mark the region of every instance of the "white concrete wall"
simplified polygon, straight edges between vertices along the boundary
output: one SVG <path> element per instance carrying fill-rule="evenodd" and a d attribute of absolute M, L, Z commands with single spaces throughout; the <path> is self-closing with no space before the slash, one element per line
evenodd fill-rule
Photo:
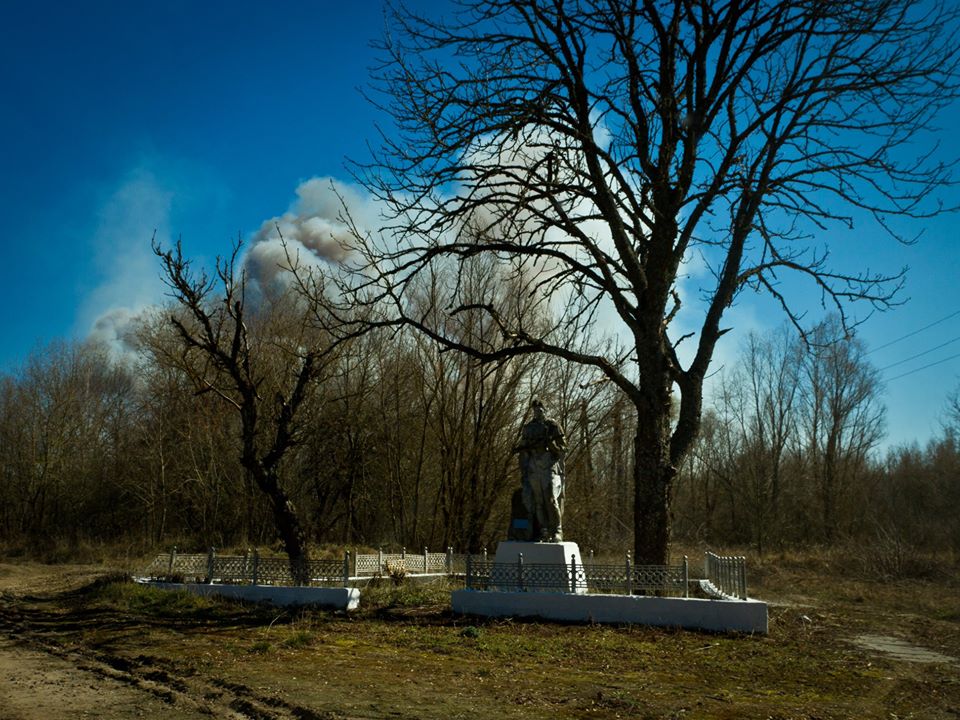
<path fill-rule="evenodd" d="M 491 577 L 491 588 L 500 591 L 520 591 L 514 569 L 518 567 L 518 559 L 521 554 L 525 565 L 539 568 L 540 576 L 537 580 L 540 590 L 547 591 L 572 592 L 579 594 L 587 593 L 587 585 L 584 576 L 584 568 L 578 545 L 573 542 L 535 542 L 503 541 L 498 544 Z M 555 581 L 551 582 L 544 577 L 542 571 L 544 565 L 555 569 Z M 514 581 L 508 582 L 511 577 Z"/>
<path fill-rule="evenodd" d="M 213 595 L 231 599 L 255 602 L 266 602 L 279 606 L 292 606 L 315 605 L 337 609 L 350 610 L 355 609 L 359 606 L 360 592 L 357 588 L 338 588 L 243 585 L 149 582 L 153 586 L 169 590 L 182 590 L 200 596 L 209 596 Z"/>
<path fill-rule="evenodd" d="M 638 624 L 726 632 L 767 633 L 768 629 L 767 604 L 757 600 L 713 600 L 694 598 L 668 598 L 621 595 L 507 592 L 459 590 L 452 592 L 452 608 L 456 613 L 493 617 L 513 616 L 536 617 L 553 620 L 623 624 Z"/>

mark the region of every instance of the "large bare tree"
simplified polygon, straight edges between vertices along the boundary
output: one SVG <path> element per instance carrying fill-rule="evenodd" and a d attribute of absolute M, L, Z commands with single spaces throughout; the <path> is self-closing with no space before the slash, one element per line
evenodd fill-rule
<path fill-rule="evenodd" d="M 178 306 L 170 318 L 178 336 L 182 351 L 180 367 L 188 373 L 198 393 L 213 393 L 236 413 L 240 422 L 240 462 L 270 504 L 278 535 L 288 556 L 293 577 L 300 584 L 308 581 L 308 545 L 301 520 L 281 480 L 281 464 L 299 442 L 307 402 L 321 375 L 329 347 L 321 342 L 322 336 L 307 323 L 305 313 L 294 306 L 279 309 L 279 322 L 258 334 L 251 329 L 258 313 L 247 306 L 246 273 L 236 265 L 241 245 L 237 243 L 228 259 L 218 260 L 214 277 L 194 267 L 178 244 L 168 250 L 155 243 L 154 251 L 162 263 L 162 276 Z M 289 293 L 275 299 L 278 306 L 293 295 Z M 259 309 L 260 316 L 267 314 L 266 308 Z M 280 367 L 271 367 L 271 359 Z"/>
<path fill-rule="evenodd" d="M 396 319 L 415 325 L 439 341 L 488 362 L 539 351 L 593 366 L 622 390 L 636 410 L 634 497 L 636 554 L 640 561 L 663 562 L 668 554 L 672 489 L 678 467 L 699 430 L 704 382 L 720 336 L 724 312 L 744 288 L 769 292 L 799 327 L 803 311 L 783 278 L 794 273 L 842 315 L 848 300 L 886 307 L 903 281 L 899 268 L 886 275 L 828 265 L 829 233 L 865 219 L 869 232 L 904 241 L 902 219 L 922 218 L 940 210 L 935 191 L 950 182 L 950 166 L 922 145 L 936 113 L 955 98 L 957 87 L 957 10 L 953 5 L 909 0 L 461 0 L 451 17 L 437 19 L 401 9 L 392 14 L 374 94 L 396 123 L 371 161 L 356 167 L 356 175 L 390 210 L 384 233 L 364 242 L 370 263 L 364 284 L 382 289 L 378 299 L 395 305 Z M 442 307 L 451 314 L 476 313 L 493 317 L 503 332 L 498 345 L 468 346 L 408 308 L 405 292 L 432 264 L 455 264 L 480 254 L 493 254 L 512 270 L 533 297 L 560 310 L 560 323 L 585 330 L 598 318 L 619 321 L 623 352 L 581 354 L 516 316 L 501 316 L 490 302 L 468 301 L 455 291 Z M 708 269 L 699 288 L 681 286 L 686 259 L 701 256 Z"/>

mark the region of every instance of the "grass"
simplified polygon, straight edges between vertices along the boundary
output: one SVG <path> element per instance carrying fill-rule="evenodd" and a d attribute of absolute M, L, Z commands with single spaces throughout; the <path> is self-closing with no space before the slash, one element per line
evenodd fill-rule
<path fill-rule="evenodd" d="M 377 614 L 411 608 L 439 610 L 449 606 L 450 592 L 455 587 L 461 587 L 443 580 L 427 583 L 419 583 L 407 581 L 399 585 L 394 584 L 390 579 L 379 579 L 362 588 L 362 615 Z"/>
<path fill-rule="evenodd" d="M 80 593 L 51 600 L 64 619 L 97 613 L 97 623 L 63 625 L 62 639 L 123 655 L 151 654 L 187 671 L 241 684 L 335 717 L 459 718 L 464 717 L 571 718 L 602 717 L 659 718 L 947 718 L 960 714 L 960 672 L 957 667 L 905 663 L 860 649 L 852 640 L 861 633 L 891 635 L 960 658 L 960 575 L 948 564 L 929 579 L 882 581 L 843 573 L 841 559 L 794 555 L 752 564 L 752 593 L 771 602 L 771 633 L 766 636 L 721 635 L 629 626 L 569 625 L 456 617 L 449 609 L 449 586 L 382 583 L 363 590 L 361 611 L 350 615 L 316 610 L 286 611 L 170 593 L 110 578 Z"/>
<path fill-rule="evenodd" d="M 94 598 L 118 611 L 151 616 L 162 619 L 189 616 L 197 616 L 215 611 L 224 607 L 224 603 L 215 599 L 199 596 L 183 591 L 170 591 L 131 582 L 125 579 L 108 582 L 93 590 L 92 594 Z"/>

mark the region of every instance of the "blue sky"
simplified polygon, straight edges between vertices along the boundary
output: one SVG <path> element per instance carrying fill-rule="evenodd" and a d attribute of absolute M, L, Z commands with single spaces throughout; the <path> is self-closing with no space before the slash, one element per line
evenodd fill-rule
<path fill-rule="evenodd" d="M 53 3 L 0 0 L 0 210 L 5 221 L 0 243 L 0 302 L 5 309 L 0 370 L 11 371 L 37 346 L 58 337 L 84 338 L 98 316 L 120 306 L 134 310 L 163 297 L 149 243 L 155 228 L 163 241 L 182 235 L 188 253 L 208 260 L 228 250 L 233 237 L 251 237 L 267 219 L 282 215 L 296 199 L 295 190 L 312 177 L 346 178 L 343 157 L 363 158 L 381 115 L 359 94 L 375 56 L 368 44 L 382 33 L 380 1 L 285 3 L 207 1 Z M 866 226 L 837 238 L 833 255 L 848 268 L 868 263 L 877 272 L 911 268 L 901 308 L 872 316 L 859 330 L 887 381 L 889 444 L 925 439 L 936 432 L 947 393 L 960 382 L 960 356 L 922 370 L 918 369 L 960 353 L 960 245 L 956 241 L 960 215 L 944 215 L 925 224 L 923 239 L 913 247 L 901 247 Z M 767 303 L 745 295 L 728 318 L 739 330 L 773 328 L 783 320 Z M 960 106 L 941 118 L 944 156 L 960 157 Z M 721 354 L 735 357 L 737 338 L 731 333 Z M 908 338 L 880 348 L 943 318 L 947 319 Z"/>

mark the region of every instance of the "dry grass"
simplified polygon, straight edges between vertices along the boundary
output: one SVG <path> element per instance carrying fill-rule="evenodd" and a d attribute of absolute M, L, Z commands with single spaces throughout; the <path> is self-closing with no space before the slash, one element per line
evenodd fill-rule
<path fill-rule="evenodd" d="M 718 635 L 658 629 L 483 620 L 455 617 L 449 610 L 449 588 L 383 585 L 363 593 L 363 610 L 350 616 L 318 611 L 295 612 L 245 606 L 162 593 L 124 583 L 102 583 L 83 592 L 17 602 L 58 632 L 59 641 L 112 657 L 148 659 L 189 677 L 204 677 L 239 688 L 267 703 L 295 703 L 300 717 L 351 718 L 587 718 L 947 718 L 960 716 L 960 665 L 909 663 L 861 649 L 852 639 L 866 633 L 893 636 L 960 658 L 960 575 L 950 563 L 940 565 L 931 578 L 879 582 L 860 572 L 851 577 L 838 557 L 809 553 L 767 558 L 751 566 L 751 594 L 771 601 L 771 633 L 765 636 Z"/>

